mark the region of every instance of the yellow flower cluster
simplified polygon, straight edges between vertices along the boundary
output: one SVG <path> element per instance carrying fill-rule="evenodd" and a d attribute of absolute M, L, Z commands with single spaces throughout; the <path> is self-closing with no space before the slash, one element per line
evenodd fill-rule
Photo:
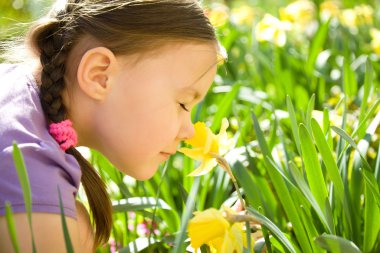
<path fill-rule="evenodd" d="M 350 28 L 355 28 L 360 25 L 371 24 L 373 23 L 373 15 L 374 11 L 372 7 L 368 5 L 363 4 L 361 5 L 355 6 L 354 8 L 350 9 L 346 9 L 342 10 L 340 15 L 339 17 L 341 24 L 346 26 Z"/>
<path fill-rule="evenodd" d="M 380 56 L 380 30 L 373 28 L 370 30 L 370 34 L 372 38 L 371 45 L 372 48 L 375 53 Z"/>
<path fill-rule="evenodd" d="M 331 18 L 338 17 L 340 13 L 338 2 L 334 1 L 325 1 L 320 4 L 320 16 L 322 20 L 326 21 Z"/>
<path fill-rule="evenodd" d="M 306 29 L 306 28 L 315 18 L 315 7 L 314 3 L 308 0 L 299 0 L 290 4 L 283 8 L 280 8 L 279 12 L 280 14 L 280 19 L 285 22 L 288 22 L 293 25 L 302 30 Z"/>
<path fill-rule="evenodd" d="M 231 9 L 231 21 L 237 24 L 238 25 L 251 25 L 253 21 L 254 16 L 254 12 L 253 8 L 252 8 L 247 5 L 243 5 L 243 6 Z"/>
<path fill-rule="evenodd" d="M 284 24 L 277 18 L 269 14 L 265 14 L 265 15 L 261 21 L 257 23 L 256 27 L 255 28 L 255 34 L 256 38 L 259 42 L 263 42 L 265 41 L 270 42 L 274 44 L 279 47 L 281 47 L 285 45 L 286 41 L 286 36 Z"/>
<path fill-rule="evenodd" d="M 253 8 L 247 5 L 243 5 L 239 7 L 232 8 L 231 11 L 226 5 L 219 3 L 213 3 L 210 8 L 207 12 L 207 16 L 208 16 L 212 25 L 217 27 L 225 25 L 229 20 L 233 23 L 240 25 L 251 25 L 253 21 L 254 16 L 254 12 Z"/>
<path fill-rule="evenodd" d="M 192 138 L 185 141 L 185 142 L 193 147 L 192 149 L 188 148 L 180 148 L 179 151 L 183 153 L 187 156 L 195 160 L 201 161 L 200 166 L 191 173 L 190 172 L 189 176 L 198 176 L 206 174 L 212 170 L 217 164 L 216 156 L 222 156 L 235 146 L 235 142 L 233 139 L 228 137 L 226 130 L 229 125 L 228 121 L 225 117 L 222 121 L 221 128 L 219 134 L 215 135 L 203 122 L 197 122 L 194 126 L 195 130 L 195 134 Z"/>
<path fill-rule="evenodd" d="M 224 206 L 222 211 L 212 208 L 206 210 L 202 212 L 194 212 L 194 217 L 189 222 L 188 227 L 188 231 L 191 241 L 191 245 L 197 253 L 199 249 L 203 244 L 207 244 L 210 248 L 211 252 L 220 253 L 243 253 L 243 247 L 246 246 L 246 240 L 243 223 L 235 223 L 231 224 L 226 218 L 225 213 L 233 214 L 234 211 Z"/>
<path fill-rule="evenodd" d="M 265 14 L 263 18 L 258 22 L 255 28 L 255 34 L 256 38 L 260 43 L 265 41 L 270 42 L 279 47 L 285 46 L 286 42 L 286 31 L 293 30 L 298 30 L 305 31 L 309 26 L 315 19 L 315 7 L 312 1 L 306 0 L 298 0 L 294 2 L 279 10 L 280 19 L 277 18 L 269 14 Z"/>

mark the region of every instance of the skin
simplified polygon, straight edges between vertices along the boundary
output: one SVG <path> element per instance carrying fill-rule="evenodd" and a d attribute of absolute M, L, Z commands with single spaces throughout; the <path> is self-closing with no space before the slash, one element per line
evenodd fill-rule
<path fill-rule="evenodd" d="M 100 151 L 121 171 L 139 180 L 144 180 L 153 176 L 159 165 L 175 152 L 180 142 L 193 136 L 194 130 L 190 113 L 192 108 L 204 98 L 215 76 L 217 59 L 216 46 L 211 43 L 172 42 L 156 50 L 143 55 L 115 56 L 109 49 L 99 46 L 85 50 L 78 62 L 69 70 L 65 80 L 70 85 L 63 95 L 69 116 L 78 135 L 78 146 L 86 146 Z M 61 218 L 59 214 L 33 213 L 33 229 L 38 252 L 67 252 L 61 227 Z M 77 219 L 66 217 L 69 232 L 75 252 L 93 252 L 93 233 L 88 213 L 82 204 L 77 202 Z M 17 237 L 21 239 L 21 252 L 32 252 L 29 228 L 26 214 L 17 212 L 14 216 Z M 0 235 L 0 252 L 13 252 L 4 217 L 0 217 Z"/>
<path fill-rule="evenodd" d="M 98 47 L 88 50 L 83 56 L 78 68 L 77 77 L 77 85 L 74 85 L 74 91 L 67 97 L 69 113 L 79 137 L 79 144 L 96 149 L 106 156 L 119 170 L 139 180 L 144 180 L 153 176 L 159 165 L 175 152 L 180 141 L 190 138 L 194 133 L 190 112 L 194 105 L 204 97 L 212 82 L 216 71 L 216 50 L 213 44 L 179 43 L 172 43 L 144 57 L 135 56 L 123 57 L 117 57 L 109 50 L 103 47 Z"/>

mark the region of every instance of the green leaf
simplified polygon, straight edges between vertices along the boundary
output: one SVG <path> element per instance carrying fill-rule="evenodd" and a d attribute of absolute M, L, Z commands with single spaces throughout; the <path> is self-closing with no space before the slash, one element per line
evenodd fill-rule
<path fill-rule="evenodd" d="M 35 244 L 33 229 L 32 224 L 32 195 L 30 189 L 30 185 L 28 176 L 24 160 L 21 152 L 19 148 L 18 147 L 16 142 L 13 142 L 13 153 L 12 153 L 15 166 L 18 176 L 20 183 L 22 189 L 25 207 L 27 214 L 30 231 L 32 239 L 32 243 L 33 253 L 37 252 Z"/>
<path fill-rule="evenodd" d="M 322 248 L 331 252 L 335 252 L 354 253 L 362 253 L 359 249 L 353 242 L 338 236 L 326 234 L 323 234 L 315 239 L 315 242 Z"/>
<path fill-rule="evenodd" d="M 64 235 L 66 248 L 67 253 L 74 253 L 73 247 L 71 241 L 67 226 L 66 220 L 65 218 L 63 206 L 61 192 L 60 193 L 60 188 L 57 186 L 59 198 L 60 212 L 61 218 L 61 222 Z"/>
<path fill-rule="evenodd" d="M 241 85 L 239 84 L 234 84 L 231 91 L 226 94 L 225 95 L 220 101 L 218 105 L 218 109 L 215 115 L 214 114 L 213 122 L 210 128 L 213 132 L 220 128 L 221 123 L 223 118 L 228 116 L 229 112 L 230 112 L 232 103 L 237 95 Z"/>
<path fill-rule="evenodd" d="M 254 124 L 254 127 L 259 144 L 264 156 L 267 169 L 269 175 L 278 197 L 290 221 L 293 225 L 296 236 L 299 243 L 301 247 L 304 252 L 311 252 L 311 248 L 310 244 L 307 239 L 305 231 L 299 216 L 297 212 L 297 209 L 294 203 L 287 187 L 281 175 L 277 170 L 270 162 L 270 160 L 273 160 L 262 132 L 255 114 L 252 111 L 252 116 Z"/>
<path fill-rule="evenodd" d="M 334 184 L 334 187 L 340 200 L 343 202 L 344 196 L 345 198 L 344 191 L 344 187 L 342 179 L 339 172 L 339 169 L 335 160 L 334 159 L 333 153 L 329 146 L 319 125 L 315 119 L 311 119 L 311 126 L 315 142 L 321 155 L 323 161 L 325 165 L 327 172 Z"/>
<path fill-rule="evenodd" d="M 319 53 L 322 51 L 325 42 L 328 34 L 330 22 L 330 19 L 329 21 L 324 23 L 320 26 L 311 43 L 311 44 L 307 61 L 306 66 L 307 73 L 309 73 L 309 75 L 312 75 L 314 68 L 315 63 Z"/>
<path fill-rule="evenodd" d="M 272 159 L 272 156 L 267 143 L 264 137 L 264 135 L 261 129 L 257 118 L 255 114 L 252 111 L 252 117 L 254 125 L 254 129 L 256 133 L 257 139 L 259 143 L 260 148 L 265 158 L 267 156 Z"/>
<path fill-rule="evenodd" d="M 310 188 L 318 204 L 323 211 L 324 209 L 325 201 L 328 197 L 326 186 L 320 164 L 314 144 L 308 131 L 304 125 L 300 123 L 299 132 L 300 140 L 301 144 L 302 156 L 306 173 Z"/>
<path fill-rule="evenodd" d="M 365 186 L 364 197 L 365 202 L 364 209 L 364 242 L 363 251 L 366 252 L 372 252 L 372 251 L 377 239 L 379 238 L 380 226 L 380 205 L 379 190 L 374 187 L 376 184 L 376 180 L 373 174 L 362 170 L 361 172 L 365 174 L 366 182 Z M 378 195 L 376 202 L 376 194 Z M 373 225 L 377 223 L 379 225 Z"/>
<path fill-rule="evenodd" d="M 326 108 L 324 108 L 323 113 L 323 132 L 326 136 L 327 134 L 327 142 L 330 149 L 331 150 L 333 150 L 333 141 L 330 128 L 329 110 Z"/>
<path fill-rule="evenodd" d="M 311 252 L 311 246 L 309 241 L 307 238 L 307 234 L 305 230 L 304 224 L 302 222 L 300 215 L 297 208 L 298 206 L 298 198 L 295 200 L 292 189 L 298 191 L 298 190 L 275 164 L 269 157 L 265 157 L 265 162 L 267 166 L 269 174 L 283 208 L 284 208 L 286 214 L 294 229 L 294 232 L 301 247 L 303 251 Z M 283 179 L 285 179 L 289 186 L 286 185 Z M 288 186 L 290 189 L 289 191 Z"/>
<path fill-rule="evenodd" d="M 267 228 L 278 241 L 282 244 L 284 248 L 286 248 L 289 252 L 296 253 L 296 251 L 289 240 L 284 235 L 282 231 L 272 222 L 267 218 L 254 209 L 250 207 L 246 208 L 250 214 L 260 223 Z"/>
<path fill-rule="evenodd" d="M 297 149 L 299 154 L 301 154 L 300 140 L 299 136 L 298 125 L 294 109 L 293 105 L 289 96 L 287 96 L 286 99 L 289 116 L 291 123 L 291 128 L 293 136 L 293 138 L 295 141 Z"/>
<path fill-rule="evenodd" d="M 15 227 L 12 211 L 11 204 L 7 201 L 6 200 L 5 207 L 5 215 L 7 223 L 8 231 L 9 235 L 11 239 L 12 245 L 15 252 L 15 253 L 19 253 L 20 251 L 20 247 L 18 243 Z"/>
<path fill-rule="evenodd" d="M 144 210 L 149 208 L 153 209 L 157 207 L 158 208 L 162 209 L 171 210 L 170 206 L 163 200 L 161 199 L 157 199 L 153 197 L 131 197 L 133 198 L 121 199 L 123 200 L 114 201 L 112 202 L 113 212 L 126 212 L 131 211 Z"/>
<path fill-rule="evenodd" d="M 377 184 L 376 179 L 374 179 L 374 175 L 373 175 L 369 172 L 365 170 L 361 170 L 363 176 L 366 183 L 366 186 L 370 189 L 371 189 L 372 194 L 374 195 L 374 199 L 380 209 L 380 198 L 379 187 Z"/>
<path fill-rule="evenodd" d="M 347 96 L 351 98 L 357 94 L 357 83 L 355 75 L 355 73 L 352 69 L 350 65 L 349 61 L 347 57 L 344 58 L 343 69 L 343 85 L 344 91 Z"/>
<path fill-rule="evenodd" d="M 141 252 L 146 249 L 152 245 L 156 244 L 157 243 L 161 241 L 151 238 L 138 238 L 132 242 L 130 242 L 128 246 L 123 248 L 118 251 L 120 253 L 136 253 Z"/>
<path fill-rule="evenodd" d="M 28 176 L 23 157 L 21 152 L 16 143 L 14 141 L 13 146 L 13 157 L 15 166 L 19 179 L 23 194 L 26 212 L 27 212 L 29 223 L 31 223 L 32 201 L 32 197 L 30 189 L 30 185 Z"/>
<path fill-rule="evenodd" d="M 312 112 L 314 108 L 315 102 L 315 95 L 313 94 L 308 103 L 305 120 L 306 126 L 309 132 L 310 131 L 311 133 L 311 125 L 310 127 L 311 121 L 310 123 L 312 116 Z"/>
<path fill-rule="evenodd" d="M 360 140 L 365 134 L 365 129 L 368 118 L 369 120 L 375 112 L 380 103 L 380 99 L 377 99 L 375 102 L 368 111 L 362 118 L 359 122 L 359 123 L 357 127 L 353 132 L 351 136 L 351 138 L 355 138 L 353 137 L 358 136 Z"/>
<path fill-rule="evenodd" d="M 368 163 L 366 159 L 365 159 L 360 151 L 360 150 L 356 144 L 346 132 L 340 128 L 336 127 L 337 126 L 332 126 L 332 129 L 339 135 L 344 139 L 356 150 L 357 150 L 361 160 L 363 164 L 366 168 L 367 170 L 371 170 L 371 166 Z"/>
<path fill-rule="evenodd" d="M 373 84 L 373 70 L 371 62 L 367 57 L 365 73 L 365 78 L 363 87 L 364 93 L 363 91 L 363 96 L 361 100 L 359 118 L 359 122 L 362 122 L 364 117 L 365 117 L 365 113 L 367 109 L 367 103 L 371 88 L 371 87 Z M 358 136 L 362 136 L 365 134 L 363 130 L 362 129 Z"/>
<path fill-rule="evenodd" d="M 331 234 L 334 230 L 334 228 L 329 226 L 329 225 L 325 216 L 324 213 L 311 192 L 307 184 L 296 165 L 291 161 L 290 161 L 289 165 L 289 169 L 300 190 L 306 198 L 310 203 L 317 214 L 321 221 L 324 225 L 329 231 Z"/>
<path fill-rule="evenodd" d="M 186 202 L 186 208 L 183 213 L 182 215 L 181 222 L 181 227 L 179 231 L 176 236 L 174 246 L 173 253 L 180 253 L 184 252 L 184 243 L 186 235 L 188 222 L 191 217 L 194 210 L 196 197 L 198 193 L 200 184 L 200 177 L 195 177 L 194 179 L 194 183 L 192 187 Z"/>

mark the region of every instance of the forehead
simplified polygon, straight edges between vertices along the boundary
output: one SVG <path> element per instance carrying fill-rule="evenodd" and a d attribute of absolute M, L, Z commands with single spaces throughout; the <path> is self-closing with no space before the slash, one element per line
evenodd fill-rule
<path fill-rule="evenodd" d="M 132 69 L 136 72 L 150 71 L 142 74 L 149 75 L 164 75 L 168 78 L 176 79 L 186 86 L 195 83 L 201 79 L 216 66 L 218 59 L 218 51 L 216 43 L 211 42 L 207 43 L 189 42 L 172 42 L 174 43 L 169 43 L 154 50 L 147 52 L 124 56 L 118 56 L 118 58 L 125 69 Z"/>

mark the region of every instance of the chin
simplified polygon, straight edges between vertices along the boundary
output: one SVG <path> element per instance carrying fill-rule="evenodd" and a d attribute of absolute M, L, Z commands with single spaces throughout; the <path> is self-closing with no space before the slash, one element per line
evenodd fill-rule
<path fill-rule="evenodd" d="M 142 181 L 147 180 L 153 177 L 157 170 L 158 170 L 158 166 L 155 167 L 151 166 L 150 167 L 144 166 L 132 168 L 130 167 L 125 166 L 121 167 L 117 167 L 123 169 L 118 169 L 122 172 L 136 179 L 137 180 Z"/>

